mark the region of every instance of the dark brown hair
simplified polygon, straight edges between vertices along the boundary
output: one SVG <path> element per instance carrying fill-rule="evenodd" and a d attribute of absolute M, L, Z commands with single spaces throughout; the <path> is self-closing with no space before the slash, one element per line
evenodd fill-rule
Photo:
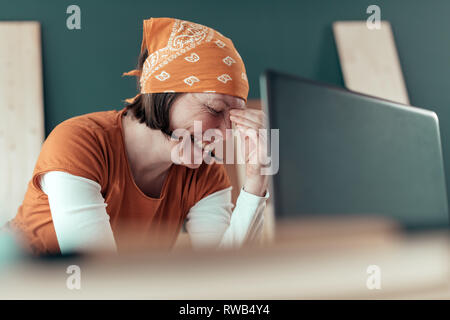
<path fill-rule="evenodd" d="M 126 106 L 126 112 L 131 111 L 140 123 L 144 123 L 151 128 L 160 130 L 170 137 L 171 133 L 169 119 L 170 108 L 178 96 L 183 93 L 145 93 L 143 94 L 139 94 L 134 101 Z M 147 50 L 146 50 L 140 54 L 137 65 L 137 69 L 141 71 L 148 54 Z M 138 90 L 140 91 L 140 84 L 138 76 L 137 83 Z"/>

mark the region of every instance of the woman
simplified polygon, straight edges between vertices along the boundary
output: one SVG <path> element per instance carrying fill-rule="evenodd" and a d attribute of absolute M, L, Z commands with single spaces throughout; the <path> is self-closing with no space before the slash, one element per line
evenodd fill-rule
<path fill-rule="evenodd" d="M 225 130 L 231 128 L 231 123 L 244 130 L 264 128 L 265 118 L 263 112 L 245 109 L 248 91 L 248 83 L 243 62 L 232 41 L 213 29 L 194 23 L 171 18 L 152 18 L 144 21 L 142 45 L 137 69 L 124 74 L 138 76 L 140 93 L 132 99 L 126 100 L 129 104 L 120 111 L 95 112 L 69 119 L 56 126 L 44 143 L 23 203 L 9 226 L 21 234 L 28 249 L 37 254 L 52 254 L 91 250 L 126 250 L 127 237 L 131 236 L 153 246 L 169 248 L 173 245 L 184 222 L 194 247 L 239 247 L 245 241 L 258 236 L 262 229 L 264 206 L 268 197 L 266 176 L 260 174 L 261 164 L 257 161 L 248 161 L 257 148 L 258 140 L 252 139 L 246 151 L 246 180 L 233 211 L 231 200 L 231 185 L 222 164 L 193 161 L 195 152 L 188 154 L 179 140 L 171 139 L 172 132 L 184 129 L 192 139 L 200 136 L 194 132 L 194 121 L 201 123 L 201 134 L 210 129 L 218 130 L 226 137 Z M 211 155 L 209 148 L 193 139 L 189 146 L 203 149 L 200 153 Z"/>

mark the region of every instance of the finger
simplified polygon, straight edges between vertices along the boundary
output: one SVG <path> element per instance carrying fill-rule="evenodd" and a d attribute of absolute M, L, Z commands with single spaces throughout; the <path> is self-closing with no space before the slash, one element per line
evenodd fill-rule
<path fill-rule="evenodd" d="M 240 144 L 242 155 L 246 163 L 248 162 L 250 151 L 250 138 L 244 134 L 241 134 L 240 139 Z"/>
<path fill-rule="evenodd" d="M 235 125 L 237 129 L 243 132 L 244 133 L 248 130 L 255 130 L 255 128 L 248 126 L 244 124 L 238 123 L 235 124 Z"/>
<path fill-rule="evenodd" d="M 241 131 L 241 137 L 244 138 L 250 138 L 253 142 L 257 142 L 258 140 L 258 135 L 259 137 L 258 131 L 255 130 L 255 128 L 240 124 L 236 124 L 236 128 L 240 131 Z"/>
<path fill-rule="evenodd" d="M 265 121 L 265 115 L 261 111 L 257 112 L 253 112 L 241 110 L 238 112 L 231 112 L 230 110 L 230 116 L 245 118 L 257 123 L 263 124 Z"/>
<path fill-rule="evenodd" d="M 236 124 L 239 124 L 256 129 L 262 128 L 264 124 L 260 123 L 259 123 L 247 118 L 235 116 L 231 116 L 230 114 L 230 120 Z"/>
<path fill-rule="evenodd" d="M 233 116 L 246 118 L 254 122 L 263 124 L 266 122 L 267 118 L 264 112 L 260 110 L 249 109 L 241 110 L 237 109 L 234 109 L 230 110 L 230 116 Z"/>
<path fill-rule="evenodd" d="M 242 114 L 240 113 L 249 113 L 258 114 L 260 113 L 265 114 L 264 111 L 263 111 L 259 109 L 246 108 L 244 109 L 232 109 L 231 108 L 230 113 Z"/>
<path fill-rule="evenodd" d="M 257 145 L 258 139 L 258 135 L 256 131 L 252 128 L 242 125 L 236 125 L 236 127 L 240 132 L 240 140 L 248 146 L 252 145 L 253 147 Z M 247 149 L 245 154 L 249 154 Z"/>

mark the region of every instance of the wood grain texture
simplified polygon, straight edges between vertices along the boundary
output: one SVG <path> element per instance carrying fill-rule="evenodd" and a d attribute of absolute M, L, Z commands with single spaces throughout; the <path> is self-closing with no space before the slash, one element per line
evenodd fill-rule
<path fill-rule="evenodd" d="M 370 95 L 406 104 L 410 104 L 393 35 L 390 23 L 386 21 L 381 21 L 381 28 L 370 30 L 366 25 L 366 21 L 338 21 L 333 24 L 333 29 L 343 75 L 346 87 L 351 90 Z"/>
<path fill-rule="evenodd" d="M 0 122 L 0 181 L 0 225 L 15 216 L 18 208 L 21 204 L 44 138 L 44 123 L 42 69 L 40 24 L 36 22 L 0 22 L 0 109 L 1 113 Z"/>
<path fill-rule="evenodd" d="M 331 220 L 300 219 L 276 226 L 277 239 L 272 245 L 263 248 L 245 247 L 240 250 L 181 250 L 166 252 L 155 252 L 144 248 L 122 255 L 112 255 L 88 256 L 73 260 L 47 261 L 19 260 L 10 263 L 9 271 L 0 273 L 0 299 L 209 299 L 446 299 L 450 299 L 449 274 L 449 252 L 448 233 L 404 234 L 389 222 L 366 219 L 352 220 L 344 218 Z M 64 284 L 68 276 L 63 272 L 69 264 L 82 265 L 82 290 L 75 292 L 66 288 Z M 368 290 L 367 283 L 369 275 L 367 267 L 375 264 L 381 268 L 381 290 Z"/>

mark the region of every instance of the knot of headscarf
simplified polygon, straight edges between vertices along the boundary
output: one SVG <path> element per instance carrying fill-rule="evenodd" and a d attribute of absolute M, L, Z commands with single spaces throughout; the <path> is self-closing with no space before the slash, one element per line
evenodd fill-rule
<path fill-rule="evenodd" d="M 193 22 L 171 18 L 151 18 L 143 21 L 143 37 L 141 47 L 141 54 L 147 49 L 148 55 L 141 70 L 132 70 L 123 74 L 123 76 L 135 76 L 140 78 L 140 93 L 185 92 L 212 92 L 232 95 L 242 98 L 247 102 L 249 87 L 244 62 L 230 39 L 213 29 Z M 131 103 L 136 97 L 125 100 Z"/>

